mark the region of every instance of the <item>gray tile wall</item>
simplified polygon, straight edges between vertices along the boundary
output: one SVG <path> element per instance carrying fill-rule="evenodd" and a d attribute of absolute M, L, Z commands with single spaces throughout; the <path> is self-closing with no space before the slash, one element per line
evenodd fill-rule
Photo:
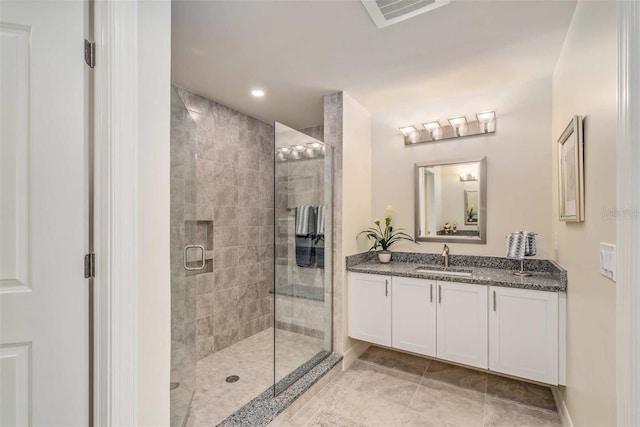
<path fill-rule="evenodd" d="M 196 316 L 196 338 L 198 359 L 207 356 L 273 325 L 273 298 L 269 291 L 273 286 L 273 229 L 274 207 L 273 127 L 269 125 L 178 87 L 178 93 L 197 126 L 197 156 L 194 160 L 195 180 L 184 184 L 188 202 L 184 211 L 184 220 L 212 221 L 212 247 L 207 249 L 212 252 L 211 271 L 195 275 L 197 297 Z"/>
<path fill-rule="evenodd" d="M 342 190 L 343 172 L 342 168 L 343 138 L 343 96 L 342 91 L 324 96 L 324 142 L 334 147 L 333 158 L 333 186 L 334 190 L 333 195 L 333 326 L 333 351 L 342 355 L 344 348 L 344 327 L 343 310 L 345 293 L 343 280 L 345 273 L 345 263 L 342 253 Z"/>

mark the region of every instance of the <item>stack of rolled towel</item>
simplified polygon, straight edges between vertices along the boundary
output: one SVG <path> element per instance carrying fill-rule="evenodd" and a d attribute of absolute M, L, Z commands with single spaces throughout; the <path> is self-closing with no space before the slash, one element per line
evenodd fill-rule
<path fill-rule="evenodd" d="M 316 266 L 320 268 L 324 268 L 324 246 L 325 212 L 325 206 L 320 206 L 316 207 L 307 205 L 301 205 L 296 208 L 295 213 L 295 242 L 296 264 L 301 267 L 307 267 Z"/>
<path fill-rule="evenodd" d="M 525 256 L 532 256 L 536 255 L 536 248 L 535 237 L 536 233 L 527 231 L 521 231 L 516 233 L 512 233 L 507 236 L 506 253 L 506 258 L 521 261 L 523 260 Z"/>

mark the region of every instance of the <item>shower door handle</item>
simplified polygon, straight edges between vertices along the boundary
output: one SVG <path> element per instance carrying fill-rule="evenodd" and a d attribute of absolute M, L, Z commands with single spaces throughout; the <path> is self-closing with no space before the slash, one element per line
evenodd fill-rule
<path fill-rule="evenodd" d="M 185 270 L 190 271 L 195 271 L 204 270 L 206 263 L 205 254 L 205 250 L 204 246 L 200 245 L 188 245 L 184 247 L 183 258 L 183 265 Z M 193 267 L 188 267 L 187 257 L 187 253 L 189 249 L 199 249 L 201 253 L 201 262 L 199 266 Z"/>

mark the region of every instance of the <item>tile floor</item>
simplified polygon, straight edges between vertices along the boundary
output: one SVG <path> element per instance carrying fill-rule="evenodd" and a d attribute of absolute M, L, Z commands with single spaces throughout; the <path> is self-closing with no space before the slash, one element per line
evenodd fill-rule
<path fill-rule="evenodd" d="M 196 375 L 196 389 L 193 399 L 189 424 L 194 427 L 215 426 L 271 386 L 274 382 L 274 329 L 270 328 L 241 341 L 198 361 Z M 286 331 L 276 330 L 277 361 L 276 372 L 279 378 L 294 370 L 308 360 L 322 344 L 322 340 Z M 224 380 L 231 375 L 237 375 L 241 378 L 235 383 L 228 383 Z"/>
<path fill-rule="evenodd" d="M 404 426 L 562 426 L 550 388 L 519 381 L 372 346 L 350 369 L 339 374 L 293 416 L 285 425 L 289 427 L 354 427 L 377 426 L 383 427 Z"/>

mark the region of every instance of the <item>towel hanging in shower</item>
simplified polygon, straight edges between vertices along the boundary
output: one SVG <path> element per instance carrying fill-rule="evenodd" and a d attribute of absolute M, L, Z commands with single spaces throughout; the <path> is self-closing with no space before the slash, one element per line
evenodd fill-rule
<path fill-rule="evenodd" d="M 295 242 L 296 264 L 301 267 L 307 267 L 312 266 L 315 262 L 315 248 L 314 243 L 316 222 L 315 219 L 315 210 L 313 206 L 301 205 L 296 208 L 295 215 Z"/>
<path fill-rule="evenodd" d="M 316 224 L 316 236 L 314 241 L 315 245 L 315 249 L 316 265 L 319 268 L 324 268 L 325 264 L 324 254 L 325 248 L 324 249 L 325 236 L 324 232 L 325 226 L 325 205 L 321 205 L 317 207 Z"/>

